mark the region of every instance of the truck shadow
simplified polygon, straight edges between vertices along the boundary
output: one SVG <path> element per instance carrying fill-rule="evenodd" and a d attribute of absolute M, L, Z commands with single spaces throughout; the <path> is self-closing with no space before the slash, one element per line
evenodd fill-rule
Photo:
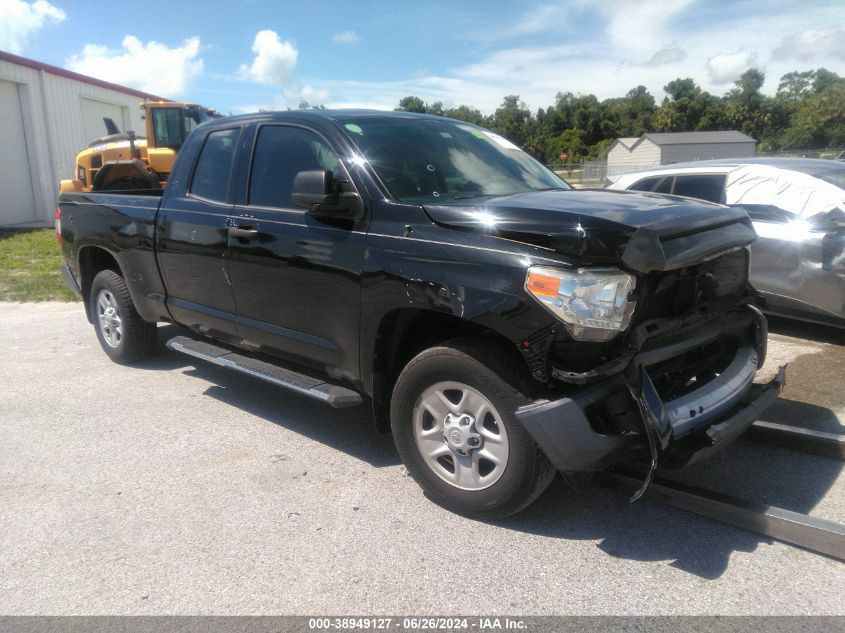
<path fill-rule="evenodd" d="M 838 345 L 845 343 L 845 329 L 838 328 L 831 326 L 800 321 L 769 315 L 768 320 L 769 332 L 800 339 L 812 340 L 817 342 Z"/>
<path fill-rule="evenodd" d="M 378 468 L 398 465 L 400 461 L 390 435 L 377 433 L 369 403 L 349 409 L 334 409 L 322 403 L 261 381 L 167 349 L 163 344 L 170 338 L 186 332 L 173 325 L 159 326 L 159 340 L 162 350 L 157 356 L 135 366 L 142 369 L 171 371 L 182 369 L 184 374 L 212 383 L 205 391 L 205 395 L 331 447 Z"/>
<path fill-rule="evenodd" d="M 761 546 L 774 544 L 772 539 L 646 499 L 630 504 L 630 495 L 592 480 L 573 486 L 559 477 L 536 503 L 517 516 L 497 522 L 501 527 L 553 538 L 599 540 L 597 547 L 613 557 L 646 562 L 672 561 L 670 566 L 709 580 L 717 579 L 724 574 L 735 552 L 751 553 Z M 843 465 L 838 460 L 795 452 L 746 440 L 741 440 L 706 461 L 682 471 L 668 471 L 662 476 L 708 490 L 714 490 L 743 499 L 835 520 L 828 510 L 814 511 L 840 476 Z"/>
<path fill-rule="evenodd" d="M 505 529 L 552 538 L 597 541 L 597 547 L 611 557 L 648 563 L 670 561 L 673 567 L 705 579 L 717 579 L 725 573 L 734 552 L 753 552 L 761 545 L 773 544 L 771 539 L 644 499 L 632 505 L 627 494 L 590 479 L 574 484 L 558 477 L 536 503 L 515 517 L 486 523 Z M 151 370 L 182 370 L 184 374 L 211 383 L 203 394 L 342 452 L 378 469 L 401 464 L 390 435 L 376 431 L 368 405 L 340 410 L 207 363 L 165 349 L 160 356 L 139 366 Z M 827 493 L 842 471 L 842 462 L 742 440 L 709 459 L 684 471 L 669 473 L 665 476 L 696 486 L 800 512 L 811 512 Z M 783 399 L 773 407 L 784 424 L 796 418 L 827 421 L 827 430 L 843 429 L 836 416 L 827 408 Z M 180 332 L 169 326 L 160 329 L 161 341 Z"/>

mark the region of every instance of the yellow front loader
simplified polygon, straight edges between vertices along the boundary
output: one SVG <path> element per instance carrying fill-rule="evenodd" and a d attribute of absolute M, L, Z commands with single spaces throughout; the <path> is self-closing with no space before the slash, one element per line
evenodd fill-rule
<path fill-rule="evenodd" d="M 202 123 L 220 116 L 213 110 L 196 104 L 171 102 L 143 102 L 140 107 L 144 110 L 146 137 L 136 137 L 132 130 L 122 134 L 111 119 L 104 119 L 108 135 L 91 142 L 88 147 L 77 154 L 75 164 L 75 179 L 60 181 L 60 192 L 79 192 L 113 190 L 156 189 L 164 187 L 178 151 L 190 132 Z"/>

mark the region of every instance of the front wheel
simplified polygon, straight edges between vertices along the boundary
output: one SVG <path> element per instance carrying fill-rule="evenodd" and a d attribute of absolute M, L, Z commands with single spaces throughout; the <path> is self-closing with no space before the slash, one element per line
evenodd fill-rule
<path fill-rule="evenodd" d="M 90 294 L 90 312 L 92 316 L 97 337 L 103 349 L 110 358 L 116 362 L 124 364 L 133 363 L 148 357 L 155 351 L 157 343 L 157 326 L 142 319 L 135 309 L 124 278 L 113 270 L 103 270 L 97 274 L 92 283 Z"/>
<path fill-rule="evenodd" d="M 504 361 L 499 349 L 478 343 L 457 341 L 426 350 L 411 360 L 401 373 L 394 389 L 391 407 L 392 431 L 397 448 L 408 471 L 433 501 L 458 513 L 484 518 L 498 518 L 514 514 L 527 506 L 543 492 L 554 477 L 556 471 L 515 416 L 516 408 L 530 401 L 517 386 L 520 381 L 513 368 Z"/>

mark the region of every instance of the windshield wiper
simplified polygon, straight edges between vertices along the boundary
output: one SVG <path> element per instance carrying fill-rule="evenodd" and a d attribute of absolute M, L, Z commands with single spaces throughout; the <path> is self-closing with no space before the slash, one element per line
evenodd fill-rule
<path fill-rule="evenodd" d="M 468 194 L 457 195 L 452 198 L 453 200 L 466 199 L 480 197 L 489 197 L 498 196 L 504 194 L 480 193 L 466 193 Z"/>
<path fill-rule="evenodd" d="M 532 193 L 546 191 L 568 191 L 572 188 L 558 187 L 548 187 L 550 188 L 532 189 L 507 193 L 470 193 L 459 195 L 453 197 L 454 200 L 465 199 L 480 197 L 505 197 L 514 195 Z"/>

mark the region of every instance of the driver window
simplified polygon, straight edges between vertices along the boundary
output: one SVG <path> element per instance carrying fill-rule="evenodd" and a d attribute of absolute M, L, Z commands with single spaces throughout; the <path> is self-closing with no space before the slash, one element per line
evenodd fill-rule
<path fill-rule="evenodd" d="M 337 154 L 314 132 L 301 128 L 276 125 L 267 125 L 260 128 L 255 147 L 250 175 L 248 204 L 252 205 L 302 210 L 292 204 L 291 195 L 294 178 L 300 171 L 317 170 L 330 170 L 337 176 L 345 179 Z"/>

